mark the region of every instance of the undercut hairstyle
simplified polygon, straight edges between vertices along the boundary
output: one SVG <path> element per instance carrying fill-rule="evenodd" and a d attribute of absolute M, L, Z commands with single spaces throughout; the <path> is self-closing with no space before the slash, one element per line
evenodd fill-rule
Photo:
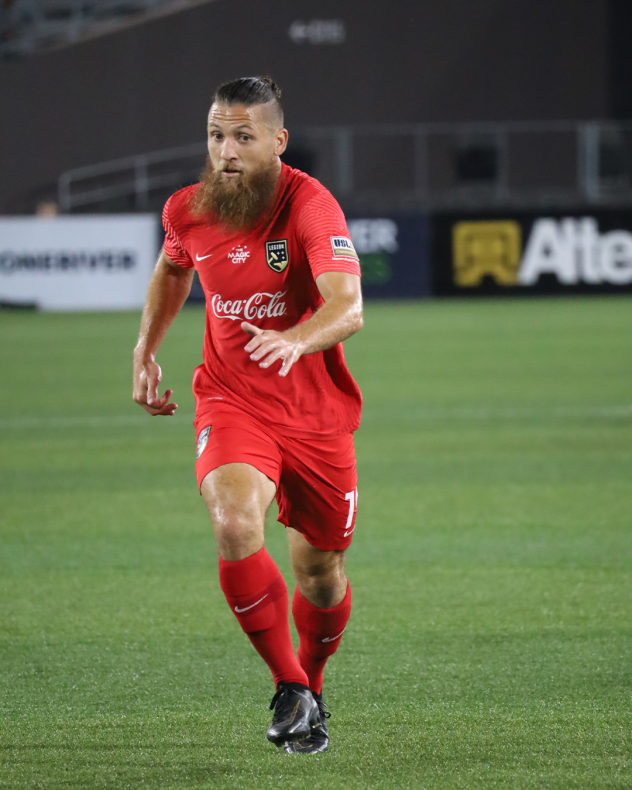
<path fill-rule="evenodd" d="M 248 107 L 255 105 L 271 104 L 271 111 L 273 112 L 274 122 L 278 124 L 279 128 L 283 127 L 284 117 L 283 110 L 280 102 L 281 90 L 277 84 L 268 76 L 261 76 L 257 77 L 249 77 L 237 79 L 223 84 L 218 87 L 213 98 L 213 103 L 228 105 L 242 105 Z"/>

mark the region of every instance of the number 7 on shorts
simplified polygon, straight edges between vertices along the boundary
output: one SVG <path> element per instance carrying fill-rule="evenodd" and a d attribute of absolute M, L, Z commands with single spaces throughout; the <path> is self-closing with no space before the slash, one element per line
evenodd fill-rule
<path fill-rule="evenodd" d="M 349 511 L 344 533 L 344 537 L 346 537 L 354 531 L 355 527 L 354 518 L 357 507 L 358 497 L 358 493 L 357 488 L 345 494 L 345 500 L 349 501 Z"/>

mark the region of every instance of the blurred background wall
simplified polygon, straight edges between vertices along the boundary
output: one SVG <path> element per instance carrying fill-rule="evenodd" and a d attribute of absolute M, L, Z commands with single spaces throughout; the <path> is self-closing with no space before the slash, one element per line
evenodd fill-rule
<path fill-rule="evenodd" d="M 288 127 L 360 123 L 603 119 L 630 115 L 630 48 L 624 32 L 630 29 L 630 5 L 616 0 L 481 0 L 475 3 L 447 0 L 440 3 L 401 1 L 268 0 L 217 0 L 76 43 L 5 58 L 0 64 L 0 210 L 8 214 L 28 210 L 35 199 L 51 191 L 63 170 L 204 139 L 205 116 L 214 87 L 220 82 L 240 75 L 269 73 L 283 86 Z M 336 35 L 311 34 L 307 25 L 313 20 L 334 20 L 344 26 Z"/>

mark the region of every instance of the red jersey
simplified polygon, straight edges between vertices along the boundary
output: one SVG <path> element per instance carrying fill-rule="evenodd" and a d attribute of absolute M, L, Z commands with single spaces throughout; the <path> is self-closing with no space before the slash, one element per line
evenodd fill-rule
<path fill-rule="evenodd" d="M 207 311 L 202 368 L 193 383 L 198 402 L 211 401 L 214 410 L 243 409 L 287 436 L 334 436 L 358 429 L 362 396 L 345 363 L 341 343 L 321 352 L 301 356 L 285 378 L 278 375 L 280 361 L 265 370 L 243 350 L 251 337 L 240 328 L 243 320 L 265 329 L 283 331 L 307 319 L 324 303 L 314 280 L 322 273 L 333 271 L 360 274 L 360 267 L 341 208 L 331 194 L 316 180 L 283 164 L 271 213 L 250 231 L 231 232 L 193 215 L 188 206 L 198 185 L 183 188 L 168 199 L 162 215 L 166 236 L 163 250 L 174 263 L 186 268 L 196 267 L 205 294 Z"/>

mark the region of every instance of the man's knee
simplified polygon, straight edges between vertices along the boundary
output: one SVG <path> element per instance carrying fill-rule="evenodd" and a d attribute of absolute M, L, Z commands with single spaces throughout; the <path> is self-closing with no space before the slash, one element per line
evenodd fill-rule
<path fill-rule="evenodd" d="M 329 608 L 337 605 L 344 596 L 346 591 L 347 581 L 344 569 L 344 557 L 341 552 L 331 552 L 320 557 L 315 557 L 310 561 L 295 565 L 294 570 L 298 585 L 302 595 L 315 605 L 321 608 Z"/>
<path fill-rule="evenodd" d="M 218 468 L 205 477 L 202 483 L 201 492 L 210 515 L 219 552 L 223 559 L 230 561 L 244 559 L 259 550 L 263 545 L 265 514 L 270 501 L 274 494 L 274 484 L 256 470 L 243 464 L 234 464 Z"/>
<path fill-rule="evenodd" d="M 218 507 L 213 510 L 209 509 L 215 537 L 220 555 L 227 560 L 233 560 L 242 559 L 256 552 L 263 546 L 264 532 L 264 523 L 259 514 L 240 510 L 234 510 Z"/>
<path fill-rule="evenodd" d="M 263 546 L 263 535 L 265 523 L 264 516 L 255 509 L 229 507 L 220 501 L 207 503 L 218 550 L 223 559 L 231 561 L 240 560 L 253 554 Z"/>

